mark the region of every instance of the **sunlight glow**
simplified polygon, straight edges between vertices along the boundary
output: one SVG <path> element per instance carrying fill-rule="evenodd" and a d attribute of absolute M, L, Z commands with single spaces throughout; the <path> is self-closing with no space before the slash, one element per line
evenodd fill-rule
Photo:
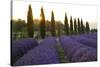
<path fill-rule="evenodd" d="M 31 4 L 33 13 L 33 18 L 36 19 L 40 19 L 40 13 L 41 11 L 40 10 L 42 5 L 44 10 L 45 15 L 45 19 L 47 20 L 51 20 L 51 13 L 52 9 L 54 12 L 55 20 L 60 21 L 63 23 L 64 23 L 65 11 L 67 14 L 69 20 L 71 15 L 73 19 L 76 18 L 80 17 L 79 18 L 81 19 L 82 17 L 84 24 L 87 20 L 90 24 L 90 27 L 93 28 L 97 28 L 97 7 L 95 6 L 78 5 L 66 4 L 68 3 L 64 4 L 52 3 L 39 2 L 35 2 L 34 1 L 32 2 L 31 2 L 27 1 L 29 2 L 25 1 L 27 2 L 23 1 L 13 1 L 13 19 L 20 19 L 18 18 L 25 20 L 26 22 L 27 18 L 27 13 L 29 4 Z"/>

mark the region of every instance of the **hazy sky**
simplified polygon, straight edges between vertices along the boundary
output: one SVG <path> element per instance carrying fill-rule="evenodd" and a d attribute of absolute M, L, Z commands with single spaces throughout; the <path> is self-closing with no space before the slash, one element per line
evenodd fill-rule
<path fill-rule="evenodd" d="M 55 20 L 59 20 L 63 22 L 62 23 L 64 22 L 65 12 L 67 13 L 68 18 L 69 20 L 71 15 L 74 20 L 74 18 L 78 18 L 78 17 L 83 19 L 84 23 L 87 21 L 90 23 L 91 28 L 96 28 L 97 26 L 97 8 L 96 6 L 82 5 L 70 4 L 64 3 L 60 3 L 46 2 L 40 2 L 32 1 L 34 2 L 30 1 L 13 1 L 13 19 L 19 19 L 17 18 L 24 19 L 26 22 L 27 18 L 27 13 L 29 4 L 31 4 L 33 13 L 33 18 L 36 19 L 40 19 L 40 10 L 42 5 L 44 10 L 45 15 L 45 19 L 47 20 L 51 20 L 51 11 L 53 10 L 54 12 Z"/>

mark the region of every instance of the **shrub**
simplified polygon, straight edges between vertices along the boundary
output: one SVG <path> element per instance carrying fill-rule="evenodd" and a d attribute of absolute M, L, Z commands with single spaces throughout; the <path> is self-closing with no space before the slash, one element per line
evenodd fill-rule
<path fill-rule="evenodd" d="M 96 60 L 97 59 L 96 55 L 97 57 L 96 51 L 97 50 L 91 47 L 86 46 L 78 42 L 77 42 L 69 37 L 64 36 L 60 37 L 60 41 L 62 45 L 63 46 L 67 56 L 69 57 L 70 62 L 73 62 L 73 58 L 79 60 L 74 62 L 78 62 L 85 61 L 80 59 L 82 59 L 82 57 L 93 57 L 91 58 L 86 58 L 85 60 L 88 61 Z M 86 51 L 87 53 L 87 55 L 83 55 L 85 54 Z M 77 52 L 80 51 L 80 53 L 76 54 L 78 53 Z M 76 55 L 77 54 L 77 56 L 76 57 L 73 55 Z M 79 59 L 78 57 L 79 55 Z M 85 50 L 82 50 L 83 49 Z M 81 51 L 82 51 L 83 52 L 81 52 Z M 95 57 L 94 58 L 94 56 L 95 56 Z"/>
<path fill-rule="evenodd" d="M 12 47 L 11 50 L 12 48 L 11 52 L 12 50 L 11 55 L 11 63 L 13 64 L 15 62 L 21 57 L 25 54 L 31 49 L 38 45 L 38 44 L 35 39 L 31 38 L 26 38 L 28 39 L 22 39 L 14 41 L 13 40 L 11 47 Z"/>
<path fill-rule="evenodd" d="M 55 38 L 54 40 L 51 36 L 50 38 L 43 39 L 45 40 L 41 42 L 40 45 L 35 48 L 31 50 L 25 55 L 17 61 L 14 65 L 14 66 L 18 66 L 21 65 L 19 66 L 26 65 L 31 65 L 44 64 L 52 64 L 59 63 L 59 61 L 57 53 L 55 48 L 54 47 L 55 43 L 56 44 Z"/>

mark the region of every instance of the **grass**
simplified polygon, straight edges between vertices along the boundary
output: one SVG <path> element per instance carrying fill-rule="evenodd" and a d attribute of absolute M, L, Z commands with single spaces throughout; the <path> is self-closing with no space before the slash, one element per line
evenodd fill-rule
<path fill-rule="evenodd" d="M 66 55 L 65 54 L 64 49 L 60 44 L 58 40 L 57 43 L 55 47 L 57 51 L 59 57 L 60 63 L 65 63 L 69 62 L 69 61 Z"/>

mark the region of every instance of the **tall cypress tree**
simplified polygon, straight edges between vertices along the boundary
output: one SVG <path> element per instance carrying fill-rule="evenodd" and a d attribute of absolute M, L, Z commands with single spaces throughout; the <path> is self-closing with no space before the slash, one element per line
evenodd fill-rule
<path fill-rule="evenodd" d="M 78 17 L 78 34 L 80 34 L 81 30 L 80 19 Z"/>
<path fill-rule="evenodd" d="M 81 20 L 81 33 L 80 31 L 81 34 L 84 33 L 84 27 L 82 17 Z"/>
<path fill-rule="evenodd" d="M 81 32 L 82 34 L 85 33 L 85 28 L 83 24 L 83 20 L 81 18 Z"/>
<path fill-rule="evenodd" d="M 41 7 L 41 11 L 40 18 L 41 16 L 40 23 L 40 34 L 42 38 L 45 38 L 46 33 L 45 26 L 45 17 L 43 9 L 43 7 Z"/>
<path fill-rule="evenodd" d="M 73 24 L 72 15 L 70 18 L 70 34 L 73 34 Z"/>
<path fill-rule="evenodd" d="M 77 34 L 77 28 L 76 17 L 74 20 L 74 33 Z"/>
<path fill-rule="evenodd" d="M 52 10 L 51 17 L 51 32 L 52 36 L 56 36 L 55 24 L 54 12 Z"/>
<path fill-rule="evenodd" d="M 90 32 L 90 29 L 89 24 L 90 23 L 86 22 L 86 32 Z"/>
<path fill-rule="evenodd" d="M 27 17 L 27 27 L 28 35 L 29 37 L 33 37 L 34 35 L 34 25 L 33 18 L 31 5 L 29 5 L 29 7 Z"/>
<path fill-rule="evenodd" d="M 64 25 L 64 30 L 66 35 L 69 35 L 69 28 L 67 15 L 65 12 L 65 16 Z"/>

